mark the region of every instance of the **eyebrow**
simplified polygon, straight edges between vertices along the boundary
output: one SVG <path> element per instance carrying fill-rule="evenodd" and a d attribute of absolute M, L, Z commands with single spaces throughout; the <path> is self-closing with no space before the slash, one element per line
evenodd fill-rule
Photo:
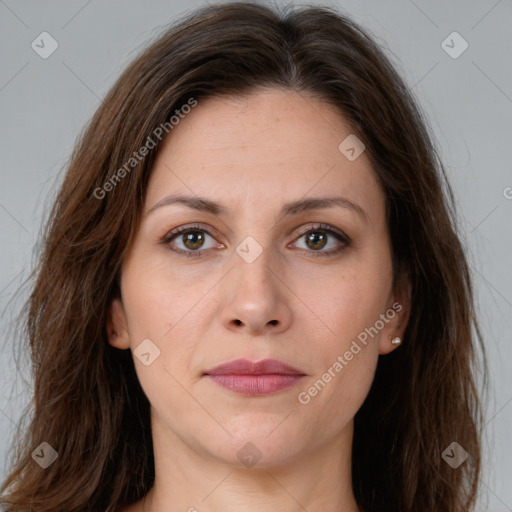
<path fill-rule="evenodd" d="M 366 211 L 362 207 L 346 198 L 341 196 L 335 196 L 333 197 L 305 198 L 290 202 L 283 205 L 280 212 L 280 216 L 292 215 L 296 215 L 306 211 L 335 207 L 336 206 L 346 208 L 352 210 L 360 216 L 367 222 L 369 222 L 369 217 Z M 158 208 L 175 204 L 180 204 L 195 210 L 216 215 L 227 215 L 230 211 L 225 205 L 205 198 L 179 194 L 167 196 L 153 205 L 146 215 L 153 213 Z"/>

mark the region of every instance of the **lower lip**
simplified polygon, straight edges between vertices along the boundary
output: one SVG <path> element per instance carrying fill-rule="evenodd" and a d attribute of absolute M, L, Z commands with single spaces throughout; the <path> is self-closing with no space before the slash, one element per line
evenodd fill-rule
<path fill-rule="evenodd" d="M 265 395 L 291 387 L 304 377 L 303 375 L 268 374 L 258 375 L 235 375 L 231 374 L 227 375 L 208 375 L 208 377 L 221 386 L 243 395 L 250 396 L 258 396 Z"/>

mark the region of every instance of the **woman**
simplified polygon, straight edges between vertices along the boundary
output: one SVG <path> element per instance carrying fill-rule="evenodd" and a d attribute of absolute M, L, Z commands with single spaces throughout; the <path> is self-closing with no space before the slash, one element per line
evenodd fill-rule
<path fill-rule="evenodd" d="M 452 193 L 423 118 L 407 88 L 377 44 L 351 20 L 327 8 L 311 7 L 280 13 L 258 4 L 234 3 L 200 9 L 163 34 L 130 65 L 110 91 L 77 144 L 48 225 L 26 321 L 35 375 L 33 419 L 2 491 L 4 509 L 48 511 L 263 511 L 466 512 L 474 509 L 479 483 L 481 410 L 475 383 L 475 350 L 482 341 L 475 316 L 470 274 L 456 228 Z"/>

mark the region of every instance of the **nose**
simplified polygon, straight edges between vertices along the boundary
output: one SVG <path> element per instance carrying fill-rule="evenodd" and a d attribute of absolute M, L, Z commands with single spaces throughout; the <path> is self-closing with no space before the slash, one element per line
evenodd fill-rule
<path fill-rule="evenodd" d="M 290 292 L 284 281 L 285 278 L 276 266 L 276 262 L 271 262 L 272 258 L 269 250 L 265 249 L 254 261 L 249 263 L 237 254 L 234 254 L 234 267 L 223 281 L 223 299 L 221 317 L 224 327 L 239 334 L 243 333 L 252 336 L 277 334 L 289 328 L 292 317 L 292 312 L 290 308 Z"/>

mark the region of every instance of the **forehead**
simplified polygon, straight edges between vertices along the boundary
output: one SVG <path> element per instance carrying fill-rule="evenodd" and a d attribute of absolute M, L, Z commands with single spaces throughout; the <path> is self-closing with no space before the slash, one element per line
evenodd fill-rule
<path fill-rule="evenodd" d="M 198 100 L 198 104 L 187 114 L 182 116 L 161 147 L 150 179 L 146 203 L 148 208 L 168 193 L 179 192 L 218 199 L 233 206 L 234 210 L 244 205 L 261 210 L 263 204 L 270 208 L 305 196 L 342 195 L 364 207 L 371 216 L 381 216 L 384 205 L 383 193 L 365 152 L 351 162 L 338 147 L 352 132 L 351 127 L 335 107 L 306 93 L 279 89 L 263 89 L 241 97 L 214 97 Z"/>

